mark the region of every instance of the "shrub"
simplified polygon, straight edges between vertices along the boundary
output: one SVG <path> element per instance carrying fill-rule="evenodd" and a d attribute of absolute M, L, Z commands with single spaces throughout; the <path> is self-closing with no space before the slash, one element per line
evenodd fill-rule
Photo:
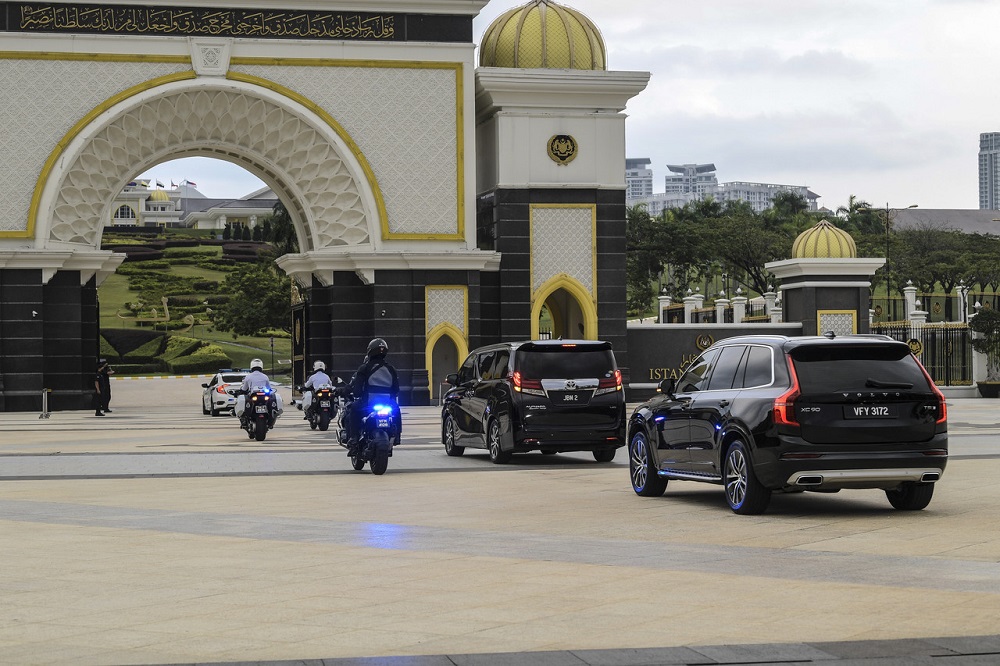
<path fill-rule="evenodd" d="M 118 353 L 102 334 L 99 338 L 100 357 L 105 358 L 112 363 L 116 363 L 122 359 Z"/>
<path fill-rule="evenodd" d="M 159 336 L 148 341 L 134 350 L 123 356 L 126 363 L 155 363 L 162 350 L 164 343 L 164 336 Z"/>
<path fill-rule="evenodd" d="M 115 365 L 114 369 L 117 375 L 137 375 L 158 373 L 166 371 L 166 367 L 159 363 L 126 363 Z"/>
<path fill-rule="evenodd" d="M 231 360 L 218 345 L 210 344 L 201 347 L 191 354 L 179 357 L 168 362 L 169 369 L 176 374 L 207 372 L 215 372 L 219 367 L 231 367 Z"/>
<path fill-rule="evenodd" d="M 192 354 L 198 349 L 204 345 L 203 341 L 197 339 L 181 336 L 171 335 L 167 340 L 165 347 L 161 353 L 161 358 L 166 361 L 170 361 L 180 357 Z"/>

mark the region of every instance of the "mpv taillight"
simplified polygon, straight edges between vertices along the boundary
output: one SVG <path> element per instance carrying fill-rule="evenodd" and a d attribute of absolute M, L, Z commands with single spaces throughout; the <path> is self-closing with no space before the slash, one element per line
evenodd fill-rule
<path fill-rule="evenodd" d="M 540 380 L 536 380 L 524 379 L 519 371 L 515 371 L 512 377 L 513 387 L 515 392 L 522 392 L 527 394 L 544 396 L 545 394 Z"/>
<path fill-rule="evenodd" d="M 613 377 L 600 378 L 596 395 L 601 395 L 623 390 L 621 370 L 615 370 Z"/>
<path fill-rule="evenodd" d="M 794 413 L 794 402 L 800 395 L 799 383 L 791 357 L 786 354 L 786 360 L 791 380 L 791 386 L 789 390 L 777 397 L 774 402 L 773 411 L 773 418 L 776 425 L 800 426 L 795 418 Z"/>

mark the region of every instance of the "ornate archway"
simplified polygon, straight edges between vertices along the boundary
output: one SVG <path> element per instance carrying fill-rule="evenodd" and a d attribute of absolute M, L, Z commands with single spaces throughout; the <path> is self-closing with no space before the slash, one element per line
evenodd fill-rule
<path fill-rule="evenodd" d="M 29 216 L 29 229 L 33 229 L 37 244 L 49 247 L 100 247 L 101 233 L 113 199 L 130 178 L 156 163 L 182 156 L 200 155 L 221 158 L 244 167 L 272 187 L 288 208 L 305 252 L 341 246 L 363 246 L 378 243 L 385 211 L 382 195 L 370 166 L 344 130 L 326 113 L 302 97 L 260 79 L 206 81 L 172 75 L 136 86 L 89 111 L 52 151 L 37 182 Z"/>

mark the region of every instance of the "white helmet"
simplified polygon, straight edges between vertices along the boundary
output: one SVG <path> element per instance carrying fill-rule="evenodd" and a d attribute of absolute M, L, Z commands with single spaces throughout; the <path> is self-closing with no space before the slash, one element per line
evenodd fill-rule
<path fill-rule="evenodd" d="M 313 367 L 313 372 L 320 371 L 325 371 L 326 367 L 324 362 L 318 360 L 314 362 Z"/>
<path fill-rule="evenodd" d="M 250 365 L 251 370 L 263 370 L 263 364 L 262 360 L 256 358 L 251 360 Z"/>

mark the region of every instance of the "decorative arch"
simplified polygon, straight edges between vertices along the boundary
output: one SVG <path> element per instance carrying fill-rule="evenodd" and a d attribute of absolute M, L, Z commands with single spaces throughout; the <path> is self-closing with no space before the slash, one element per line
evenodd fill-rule
<path fill-rule="evenodd" d="M 533 294 L 531 304 L 531 339 L 538 339 L 539 331 L 539 317 L 543 306 L 548 298 L 559 289 L 563 289 L 573 297 L 580 307 L 583 314 L 584 324 L 584 339 L 593 340 L 598 339 L 598 318 L 596 305 L 590 292 L 579 281 L 564 273 L 559 273 L 542 284 Z"/>
<path fill-rule="evenodd" d="M 266 182 L 286 204 L 295 224 L 303 251 L 345 246 L 369 245 L 380 239 L 386 208 L 375 176 L 357 145 L 338 123 L 309 100 L 264 80 L 196 80 L 190 72 L 153 79 L 110 98 L 82 117 L 52 151 L 37 181 L 27 221 L 37 241 L 50 246 L 69 245 L 99 247 L 103 221 L 109 217 L 114 199 L 133 175 L 167 159 L 196 155 L 220 158 L 240 165 Z"/>
<path fill-rule="evenodd" d="M 449 337 L 454 344 L 458 352 L 459 363 L 465 359 L 469 353 L 467 337 L 458 327 L 449 322 L 442 322 L 429 331 L 426 337 L 425 354 L 425 364 L 428 375 L 428 388 L 430 395 L 434 395 L 433 378 L 433 353 L 435 346 L 442 337 Z"/>

